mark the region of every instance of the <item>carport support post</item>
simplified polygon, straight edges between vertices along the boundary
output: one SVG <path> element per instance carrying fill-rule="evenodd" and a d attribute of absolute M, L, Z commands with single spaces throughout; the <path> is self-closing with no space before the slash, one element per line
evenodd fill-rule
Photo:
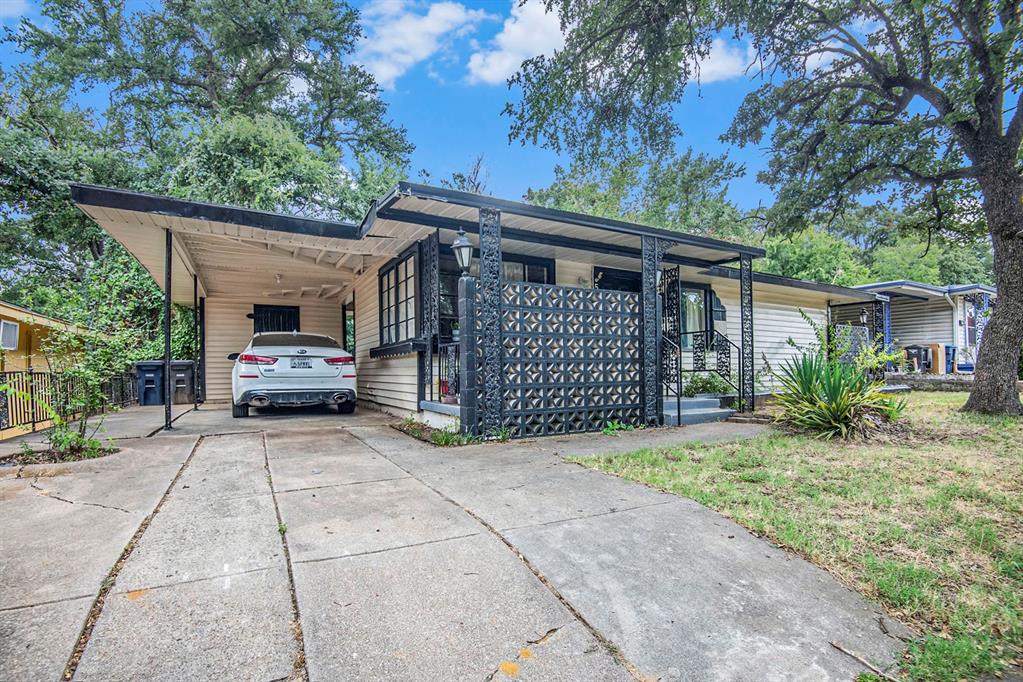
<path fill-rule="evenodd" d="M 199 327 L 198 308 L 198 286 L 197 275 L 193 274 L 192 278 L 193 284 L 193 355 L 193 408 L 197 410 L 199 401 L 198 384 Z"/>
<path fill-rule="evenodd" d="M 172 416 L 171 338 L 172 263 L 173 259 L 173 237 L 170 229 L 165 229 L 164 293 L 162 330 L 164 338 L 163 381 L 163 390 L 165 419 L 164 430 L 171 430 Z"/>
<path fill-rule="evenodd" d="M 752 258 L 748 255 L 740 255 L 740 306 L 741 328 L 741 345 L 740 408 L 742 412 L 752 413 L 754 409 L 755 397 L 754 339 L 753 326 L 753 287 Z"/>
<path fill-rule="evenodd" d="M 479 210 L 479 230 L 480 252 L 479 278 L 480 282 L 479 320 L 482 366 L 478 368 L 481 397 L 479 403 L 481 436 L 489 437 L 501 428 L 503 391 L 501 297 L 502 270 L 501 257 L 501 215 L 498 209 L 482 206 Z M 462 334 L 473 334 L 473 328 L 466 328 Z"/>

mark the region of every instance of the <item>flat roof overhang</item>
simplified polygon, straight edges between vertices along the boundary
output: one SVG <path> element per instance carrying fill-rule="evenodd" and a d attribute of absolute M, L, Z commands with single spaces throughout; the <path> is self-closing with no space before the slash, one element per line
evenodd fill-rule
<path fill-rule="evenodd" d="M 997 289 L 989 285 L 978 284 L 950 285 L 946 287 L 933 285 L 907 280 L 898 280 L 860 285 L 854 288 L 862 290 L 883 293 L 894 299 L 901 298 L 923 301 L 942 299 L 947 295 L 987 294 L 997 296 Z"/>
<path fill-rule="evenodd" d="M 405 229 L 363 237 L 354 223 L 282 214 L 72 182 L 70 189 L 74 203 L 139 260 L 160 287 L 164 286 L 165 230 L 173 233 L 172 294 L 173 302 L 190 307 L 193 302 L 193 274 L 200 296 L 291 298 L 334 298 L 346 293 L 363 270 L 389 259 L 431 231 L 425 228 Z"/>
<path fill-rule="evenodd" d="M 775 287 L 781 287 L 815 292 L 827 295 L 830 305 L 844 305 L 889 300 L 886 295 L 871 291 L 867 291 L 825 283 L 815 282 L 766 273 L 753 272 L 753 283 Z M 736 280 L 740 280 L 740 271 L 734 268 L 722 267 L 712 267 L 702 273 L 710 276 Z"/>
<path fill-rule="evenodd" d="M 663 263 L 707 267 L 736 262 L 743 254 L 757 259 L 766 253 L 760 248 L 610 219 L 540 207 L 528 204 L 403 181 L 373 205 L 360 226 L 360 234 L 370 236 L 383 227 L 405 224 L 424 226 L 440 230 L 442 242 L 450 244 L 458 230 L 464 230 L 475 243 L 481 207 L 501 210 L 502 240 L 515 243 L 514 252 L 524 255 L 594 262 L 593 255 L 601 257 L 599 264 L 614 267 L 628 266 L 641 257 L 641 238 L 647 235 L 670 242 Z"/>

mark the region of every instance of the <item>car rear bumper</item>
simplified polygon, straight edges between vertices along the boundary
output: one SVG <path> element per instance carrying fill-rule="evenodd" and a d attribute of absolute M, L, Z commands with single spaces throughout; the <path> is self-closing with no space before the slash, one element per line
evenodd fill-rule
<path fill-rule="evenodd" d="M 294 405 L 331 404 L 354 402 L 357 398 L 355 390 L 349 388 L 290 390 L 276 389 L 265 390 L 255 389 L 244 390 L 235 404 L 253 404 L 260 403 L 265 398 L 270 405 Z"/>

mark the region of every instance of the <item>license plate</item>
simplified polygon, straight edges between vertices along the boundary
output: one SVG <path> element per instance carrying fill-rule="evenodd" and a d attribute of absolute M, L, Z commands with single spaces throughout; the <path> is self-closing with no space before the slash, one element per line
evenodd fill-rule
<path fill-rule="evenodd" d="M 307 358 L 292 358 L 290 361 L 290 368 L 295 369 L 306 369 L 311 368 L 311 359 Z"/>

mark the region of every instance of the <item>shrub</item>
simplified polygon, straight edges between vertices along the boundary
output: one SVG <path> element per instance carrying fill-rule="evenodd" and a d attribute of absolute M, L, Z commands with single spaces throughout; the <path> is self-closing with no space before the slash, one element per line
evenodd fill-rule
<path fill-rule="evenodd" d="M 848 437 L 856 433 L 866 434 L 877 421 L 893 421 L 899 417 L 906 403 L 882 393 L 884 382 L 871 380 L 863 369 L 827 359 L 818 353 L 807 353 L 785 362 L 778 378 L 783 388 L 776 399 L 781 410 L 780 420 L 796 428 L 823 438 Z"/>
<path fill-rule="evenodd" d="M 734 392 L 733 387 L 717 374 L 713 373 L 695 374 L 689 378 L 684 387 L 682 392 L 684 397 L 694 397 L 700 394 L 729 394 Z"/>

